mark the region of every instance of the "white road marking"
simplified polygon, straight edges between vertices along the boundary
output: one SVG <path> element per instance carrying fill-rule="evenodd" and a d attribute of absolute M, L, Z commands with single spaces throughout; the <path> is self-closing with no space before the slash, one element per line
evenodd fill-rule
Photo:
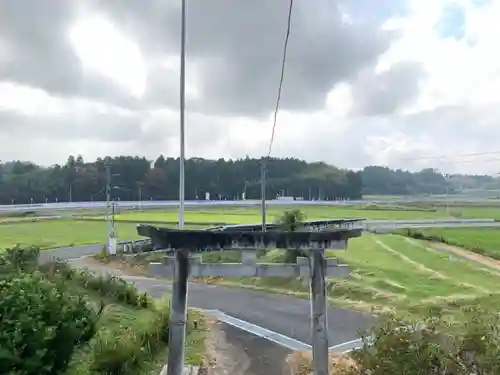
<path fill-rule="evenodd" d="M 311 346 L 295 339 L 283 335 L 253 324 L 230 316 L 218 310 L 205 310 L 205 313 L 214 317 L 220 321 L 265 339 L 292 350 L 310 350 Z"/>
<path fill-rule="evenodd" d="M 291 350 L 297 351 L 298 350 L 311 350 L 311 345 L 275 332 L 240 319 L 228 315 L 218 310 L 203 310 L 205 314 L 216 318 L 220 321 L 237 328 L 250 333 L 254 335 L 268 340 Z M 330 347 L 329 350 L 333 350 L 340 353 L 344 353 L 358 348 L 362 346 L 362 339 L 355 339 L 344 343 L 335 345 Z"/>

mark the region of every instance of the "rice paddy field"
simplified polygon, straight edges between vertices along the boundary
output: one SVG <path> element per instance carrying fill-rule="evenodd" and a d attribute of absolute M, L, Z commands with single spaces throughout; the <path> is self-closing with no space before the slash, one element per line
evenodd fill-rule
<path fill-rule="evenodd" d="M 27 218 L 23 221 L 18 218 L 1 218 L 0 223 L 0 248 L 10 247 L 17 244 L 26 245 L 36 245 L 44 249 L 69 246 L 105 243 L 106 239 L 105 217 L 100 212 L 93 215 L 89 212 L 84 216 L 60 219 L 33 221 L 37 218 Z M 362 206 L 300 206 L 308 220 L 335 218 L 400 219 L 425 219 L 455 217 L 488 218 L 500 218 L 500 207 L 478 207 L 474 206 L 456 207 L 415 207 L 388 205 L 381 206 L 370 204 Z M 259 207 L 215 207 L 198 209 L 187 208 L 185 216 L 186 228 L 203 228 L 224 224 L 246 224 L 257 223 L 261 220 Z M 423 231 L 427 235 L 443 236 L 451 244 L 491 255 L 498 254 L 500 258 L 500 230 L 488 228 L 461 228 L 459 229 L 435 229 Z M 139 238 L 135 226 L 140 223 L 150 223 L 161 226 L 173 227 L 177 225 L 178 212 L 174 209 L 162 210 L 132 211 L 118 213 L 115 217 L 118 239 L 129 240 Z M 268 222 L 272 222 L 291 206 L 270 206 L 267 213 Z"/>
<path fill-rule="evenodd" d="M 358 310 L 374 312 L 391 311 L 407 318 L 417 318 L 425 315 L 430 311 L 436 311 L 455 316 L 460 313 L 460 308 L 469 305 L 479 305 L 485 308 L 500 308 L 500 295 L 496 286 L 500 281 L 500 270 L 491 269 L 469 260 L 437 250 L 428 241 L 420 241 L 397 235 L 366 235 L 349 241 L 348 251 L 330 251 L 328 256 L 339 258 L 350 267 L 351 273 L 348 279 L 329 279 L 327 289 L 328 296 L 331 303 Z M 232 286 L 236 286 L 294 295 L 305 298 L 309 297 L 307 280 L 275 278 L 212 279 L 207 281 Z M 259 260 L 263 262 L 282 262 L 284 251 L 272 250 Z M 206 258 L 217 258 L 216 254 L 210 254 Z"/>
<path fill-rule="evenodd" d="M 330 279 L 327 292 L 332 303 L 362 310 L 391 310 L 403 315 L 419 316 L 430 310 L 435 309 L 456 313 L 461 306 L 472 304 L 500 308 L 500 299 L 496 287 L 500 282 L 500 269 L 490 268 L 475 262 L 440 250 L 431 242 L 394 234 L 390 235 L 366 234 L 350 241 L 348 250 L 344 252 L 329 252 L 329 256 L 338 257 L 350 266 L 351 276 L 347 279 Z M 0 221 L 0 249 L 17 245 L 39 245 L 42 249 L 89 244 L 104 244 L 106 240 L 106 224 L 101 212 L 73 218 L 33 221 Z M 335 218 L 404 219 L 421 219 L 455 217 L 489 218 L 500 218 L 500 207 L 416 207 L 367 205 L 334 207 L 304 206 L 300 207 L 309 220 Z M 443 238 L 443 242 L 493 257 L 500 257 L 500 229 L 486 228 L 461 228 L 457 229 L 426 229 L 421 231 L 423 235 Z M 223 224 L 256 223 L 260 221 L 259 207 L 245 208 L 238 207 L 230 208 L 213 207 L 195 210 L 188 209 L 185 216 L 187 227 L 203 228 Z M 154 223 L 160 226 L 173 227 L 177 225 L 177 210 L 150 210 L 122 212 L 115 216 L 118 239 L 126 240 L 139 238 L 135 227 L 139 223 Z M 263 289 L 280 293 L 287 293 L 307 297 L 308 285 L 300 279 L 246 278 L 235 280 L 218 280 L 212 281 L 243 287 Z M 271 222 L 290 207 L 273 207 L 268 208 L 268 221 Z M 274 250 L 267 253 L 262 260 L 266 262 L 281 261 L 284 253 Z"/>

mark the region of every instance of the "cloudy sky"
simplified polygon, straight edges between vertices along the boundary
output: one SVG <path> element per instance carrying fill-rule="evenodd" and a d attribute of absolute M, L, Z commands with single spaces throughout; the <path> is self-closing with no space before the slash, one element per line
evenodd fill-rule
<path fill-rule="evenodd" d="M 500 138 L 500 54 L 497 49 L 500 32 L 500 0 L 295 0 L 281 106 L 272 155 L 325 161 L 342 167 L 359 168 L 370 163 L 415 169 L 432 166 L 448 171 L 500 173 Z M 180 0 L 71 0 L 0 0 L 0 160 L 23 159 L 45 164 L 64 162 L 68 154 L 82 154 L 86 160 L 106 155 L 137 154 L 153 158 L 160 154 L 176 156 L 179 151 L 179 62 Z M 260 156 L 267 153 L 278 84 L 289 0 L 188 0 L 187 87 L 187 156 L 222 157 Z M 493 152 L 489 155 L 473 156 L 463 154 Z"/>

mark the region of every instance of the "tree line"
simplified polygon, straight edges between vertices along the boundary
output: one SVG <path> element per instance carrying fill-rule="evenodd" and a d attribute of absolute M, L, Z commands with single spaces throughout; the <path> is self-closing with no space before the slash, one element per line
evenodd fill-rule
<path fill-rule="evenodd" d="M 483 192 L 495 190 L 500 190 L 500 179 L 494 176 L 484 175 L 444 174 L 433 168 L 427 168 L 417 172 L 411 172 L 399 169 L 395 170 L 386 167 L 378 166 L 367 166 L 362 171 L 363 189 L 362 194 L 379 195 L 414 195 L 437 194 L 454 194 L 472 191 L 477 194 L 481 191 Z"/>
<path fill-rule="evenodd" d="M 132 156 L 104 157 L 88 163 L 80 156 L 69 156 L 65 164 L 44 167 L 31 162 L 13 161 L 0 164 L 0 204 L 20 204 L 54 202 L 101 201 L 106 200 L 107 168 L 109 168 L 111 197 L 115 200 L 178 200 L 179 184 L 179 159 L 161 156 L 153 162 L 144 157 Z M 360 199 L 362 187 L 361 173 L 340 169 L 321 162 L 311 163 L 292 158 L 270 158 L 265 161 L 266 179 L 266 195 L 269 200 L 281 196 L 308 199 Z M 248 158 L 233 160 L 210 160 L 199 158 L 188 158 L 185 163 L 185 199 L 190 200 L 203 200 L 208 197 L 213 200 L 259 199 L 261 195 L 261 159 Z"/>
<path fill-rule="evenodd" d="M 16 204 L 57 202 L 102 201 L 106 199 L 107 167 L 111 176 L 111 198 L 117 200 L 178 200 L 179 182 L 179 159 L 161 155 L 153 162 L 144 157 L 132 156 L 105 157 L 89 162 L 78 156 L 69 156 L 65 164 L 45 167 L 32 162 L 15 161 L 0 163 L 0 204 Z M 432 169 L 426 169 L 415 173 L 375 166 L 369 166 L 360 171 L 341 169 L 322 162 L 309 163 L 295 158 L 268 158 L 265 163 L 266 179 L 266 195 L 269 200 L 280 196 L 298 199 L 351 200 L 361 198 L 363 194 L 388 194 L 395 195 L 452 193 L 457 191 L 453 180 Z M 185 199 L 190 200 L 203 200 L 207 197 L 213 200 L 256 199 L 261 198 L 261 159 L 247 157 L 235 160 L 192 158 L 185 160 Z M 469 185 L 475 181 L 473 177 L 469 176 L 466 180 Z"/>

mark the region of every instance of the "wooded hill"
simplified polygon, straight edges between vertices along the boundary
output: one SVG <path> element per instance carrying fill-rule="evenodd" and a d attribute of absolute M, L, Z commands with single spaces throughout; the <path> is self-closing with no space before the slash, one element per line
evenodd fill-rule
<path fill-rule="evenodd" d="M 82 157 L 70 156 L 65 164 L 43 167 L 31 162 L 14 161 L 0 164 L 0 204 L 15 204 L 72 201 L 105 200 L 106 172 L 105 165 L 109 165 L 112 176 L 112 199 L 129 200 L 178 200 L 179 180 L 179 159 L 159 157 L 153 162 L 143 157 L 131 156 L 107 157 L 90 162 L 84 161 Z M 413 194 L 441 194 L 456 191 L 456 178 L 473 185 L 476 181 L 497 181 L 489 176 L 452 176 L 449 181 L 441 174 L 432 169 L 425 169 L 417 173 L 374 166 L 369 166 L 358 172 L 337 168 L 322 162 L 309 163 L 295 158 L 271 158 L 266 161 L 268 199 L 275 199 L 278 195 L 308 199 L 358 199 L 364 194 L 408 195 Z M 260 199 L 261 160 L 248 157 L 236 160 L 210 160 L 199 158 L 187 159 L 185 166 L 185 196 L 187 200 L 204 199 L 208 192 L 211 199 L 241 199 L 243 192 L 247 199 Z"/>

